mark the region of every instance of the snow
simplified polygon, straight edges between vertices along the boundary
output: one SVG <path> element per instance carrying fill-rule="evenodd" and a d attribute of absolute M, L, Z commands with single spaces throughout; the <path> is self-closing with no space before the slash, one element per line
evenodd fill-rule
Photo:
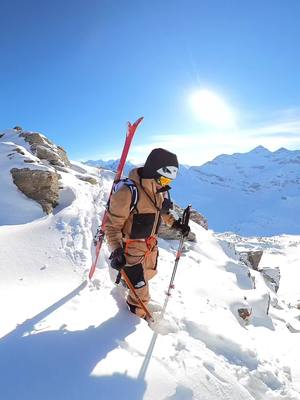
<path fill-rule="evenodd" d="M 67 172 L 61 172 L 62 184 L 60 203 L 53 214 L 46 216 L 34 202 L 23 197 L 9 181 L 9 169 L 17 160 L 8 161 L 2 152 L 0 160 L 6 168 L 1 173 L 1 187 L 5 183 L 5 192 L 1 193 L 0 216 L 0 353 L 1 398 L 5 400 L 113 399 L 136 400 L 300 400 L 300 370 L 298 365 L 300 333 L 292 333 L 286 326 L 287 321 L 297 325 L 299 310 L 288 306 L 299 299 L 299 279 L 300 236 L 280 236 L 273 238 L 242 238 L 230 234 L 218 235 L 191 222 L 192 231 L 196 233 L 197 243 L 185 243 L 185 250 L 180 260 L 172 292 L 164 319 L 151 327 L 127 311 L 121 290 L 110 280 L 108 264 L 108 247 L 104 246 L 94 278 L 90 283 L 87 278 L 93 251 L 92 238 L 104 210 L 105 203 L 112 181 L 112 173 L 74 162 Z M 260 272 L 250 270 L 256 281 L 256 290 L 247 266 L 241 262 L 234 248 L 229 242 L 244 248 L 265 247 L 262 266 L 271 267 L 279 266 L 282 275 L 279 293 L 272 292 Z M 163 304 L 174 264 L 178 242 L 159 239 L 159 273 L 150 283 L 153 302 Z M 252 317 L 247 325 L 238 315 L 238 307 L 252 307 Z M 91 175 L 99 180 L 99 185 L 95 186 L 78 179 L 77 174 Z M 23 218 L 20 211 L 14 221 L 11 216 L 19 206 L 22 211 L 29 200 L 28 218 Z M 6 196 L 14 207 L 10 208 L 4 203 Z M 270 293 L 271 299 L 269 316 L 266 312 Z"/>
<path fill-rule="evenodd" d="M 229 231 L 248 236 L 272 236 L 282 234 L 294 234 L 299 235 L 300 217 L 300 193 L 299 189 L 300 175 L 300 150 L 289 151 L 283 148 L 272 152 L 261 146 L 258 147 L 247 153 L 237 153 L 230 155 L 221 155 L 199 167 L 187 167 L 181 166 L 178 178 L 174 181 L 173 194 L 175 200 L 181 205 L 190 203 L 208 219 L 210 228 L 220 232 Z"/>

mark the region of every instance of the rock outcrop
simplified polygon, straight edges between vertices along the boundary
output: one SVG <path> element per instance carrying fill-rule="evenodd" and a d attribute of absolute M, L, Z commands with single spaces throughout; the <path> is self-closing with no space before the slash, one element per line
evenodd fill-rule
<path fill-rule="evenodd" d="M 279 288 L 281 276 L 279 267 L 272 268 L 268 268 L 266 267 L 260 270 L 260 271 L 268 287 L 276 293 L 278 293 L 277 292 Z"/>
<path fill-rule="evenodd" d="M 88 176 L 76 175 L 77 179 L 79 179 L 85 182 L 87 182 L 93 185 L 97 185 L 98 183 L 98 182 L 94 177 L 90 176 Z"/>
<path fill-rule="evenodd" d="M 205 229 L 208 230 L 208 222 L 206 218 L 201 214 L 197 211 L 193 209 L 192 208 L 190 219 L 201 226 Z"/>
<path fill-rule="evenodd" d="M 180 239 L 181 236 L 179 232 L 169 227 L 164 224 L 162 224 L 159 230 L 159 237 L 160 237 L 166 240 L 175 240 Z M 205 229 L 207 230 L 208 228 L 208 224 L 206 218 L 196 211 L 197 210 L 192 209 L 191 212 L 190 216 L 190 220 L 194 221 Z M 182 216 L 184 209 L 175 204 L 174 205 L 174 210 L 175 214 L 179 217 Z M 196 241 L 196 237 L 194 233 L 190 232 L 187 239 L 189 241 Z"/>
<path fill-rule="evenodd" d="M 191 209 L 190 216 L 190 220 L 194 221 L 196 223 L 201 226 L 205 229 L 208 230 L 208 222 L 206 218 L 204 216 L 194 209 Z M 184 209 L 176 204 L 174 204 L 174 212 L 179 216 L 177 217 L 181 217 L 184 211 Z"/>
<path fill-rule="evenodd" d="M 180 232 L 174 229 L 169 227 L 164 224 L 162 224 L 159 229 L 159 237 L 166 240 L 176 240 L 180 239 L 181 235 Z M 188 241 L 196 241 L 196 237 L 194 233 L 192 232 L 190 232 L 187 238 Z"/>
<path fill-rule="evenodd" d="M 25 223 L 42 215 L 42 210 L 48 214 L 50 214 L 60 201 L 62 207 L 68 207 L 76 197 L 65 195 L 69 192 L 69 186 L 78 179 L 82 182 L 81 186 L 86 185 L 98 185 L 99 181 L 98 171 L 88 167 L 81 167 L 81 163 L 70 162 L 64 149 L 52 142 L 41 133 L 25 131 L 20 126 L 16 126 L 12 129 L 7 129 L 0 133 L 0 187 L 3 192 L 13 193 L 20 201 L 15 201 L 7 217 L 3 217 L 0 223 L 7 224 L 18 221 Z M 26 200 L 25 196 L 35 201 L 41 205 L 42 209 L 33 203 Z M 2 203 L 0 195 L 0 206 L 7 206 L 8 203 L 4 196 Z M 17 189 L 25 195 L 18 194 Z M 64 189 L 61 193 L 59 189 Z"/>
<path fill-rule="evenodd" d="M 259 268 L 258 267 L 263 254 L 263 251 L 259 250 L 255 251 L 241 252 L 240 254 L 241 260 L 245 262 L 246 265 L 255 270 L 259 270 Z"/>
<path fill-rule="evenodd" d="M 239 253 L 239 258 L 247 267 L 260 272 L 264 278 L 265 282 L 270 289 L 276 293 L 278 292 L 281 276 L 279 267 L 269 267 L 259 268 L 259 264 L 263 255 L 263 250 L 253 250 L 251 251 L 244 251 Z M 255 279 L 249 272 L 249 276 L 254 279 L 254 288 L 255 286 Z"/>
<path fill-rule="evenodd" d="M 65 167 L 70 167 L 71 165 L 69 160 L 65 151 L 61 146 L 57 146 L 44 136 L 39 133 L 33 132 L 34 133 L 25 132 L 20 133 L 20 137 L 23 137 L 26 142 L 30 144 L 30 146 L 32 153 L 42 160 L 47 160 L 50 164 L 54 166 Z"/>
<path fill-rule="evenodd" d="M 34 169 L 24 168 L 23 169 L 13 168 L 11 172 L 15 185 L 28 197 L 38 202 L 42 207 L 44 211 L 48 214 L 52 212 L 54 208 L 58 205 L 59 193 L 59 180 L 60 176 L 55 172 Z"/>

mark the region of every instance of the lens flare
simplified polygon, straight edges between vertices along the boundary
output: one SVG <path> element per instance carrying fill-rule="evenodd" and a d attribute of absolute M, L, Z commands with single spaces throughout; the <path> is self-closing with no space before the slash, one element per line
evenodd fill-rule
<path fill-rule="evenodd" d="M 189 99 L 189 103 L 196 117 L 201 121 L 212 125 L 221 128 L 233 128 L 236 123 L 235 119 L 235 115 L 233 111 L 226 103 L 223 99 L 213 92 L 207 89 L 203 89 L 195 92 L 190 95 Z"/>

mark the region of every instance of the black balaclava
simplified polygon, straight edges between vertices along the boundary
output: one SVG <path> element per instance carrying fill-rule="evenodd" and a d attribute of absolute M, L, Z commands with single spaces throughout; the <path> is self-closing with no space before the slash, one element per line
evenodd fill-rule
<path fill-rule="evenodd" d="M 178 161 L 176 155 L 166 150 L 161 148 L 153 149 L 147 158 L 147 159 L 143 168 L 141 172 L 141 177 L 147 179 L 153 179 L 157 178 L 157 172 L 160 168 L 170 166 L 179 167 Z"/>

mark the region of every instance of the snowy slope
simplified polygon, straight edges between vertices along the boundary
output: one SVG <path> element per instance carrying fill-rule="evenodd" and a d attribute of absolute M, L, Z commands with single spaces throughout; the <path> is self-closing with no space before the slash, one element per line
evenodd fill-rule
<path fill-rule="evenodd" d="M 197 243 L 188 243 L 178 268 L 173 294 L 169 302 L 165 319 L 152 330 L 145 321 L 138 319 L 127 311 L 121 293 L 110 280 L 107 263 L 108 250 L 105 245 L 93 282 L 86 281 L 92 253 L 92 237 L 101 216 L 112 179 L 111 173 L 105 171 L 98 176 L 98 170 L 73 162 L 69 172 L 62 173 L 63 188 L 59 206 L 53 215 L 32 217 L 30 221 L 0 226 L 0 354 L 1 398 L 8 400 L 122 399 L 127 400 L 223 400 L 278 399 L 291 400 L 300 399 L 300 373 L 298 363 L 300 333 L 291 333 L 286 327 L 286 322 L 292 318 L 296 321 L 294 311 L 287 308 L 283 312 L 271 306 L 271 313 L 266 316 L 266 302 L 270 290 L 258 272 L 252 271 L 256 278 L 257 287 L 254 291 L 246 266 L 241 264 L 233 248 L 224 240 L 192 223 L 192 230 L 196 233 Z M 160 240 L 159 273 L 151 283 L 152 298 L 159 303 L 163 303 L 173 266 L 178 242 Z M 253 317 L 248 326 L 238 317 L 237 309 L 243 306 L 253 307 Z M 95 187 L 76 178 L 78 172 L 92 174 L 99 179 L 99 186 Z M 14 204 L 23 203 L 18 192 L 8 194 Z M 299 236 L 297 237 L 293 258 L 300 258 Z M 0 217 L 9 210 L 0 207 Z M 299 281 L 291 281 L 296 292 Z"/>
<path fill-rule="evenodd" d="M 180 175 L 174 183 L 174 197 L 181 204 L 192 203 L 194 207 L 206 216 L 212 229 L 221 232 L 230 231 L 244 235 L 269 236 L 280 234 L 300 234 L 300 151 L 290 151 L 282 148 L 274 152 L 260 146 L 247 153 L 236 153 L 232 155 L 220 155 L 213 160 L 199 167 L 181 168 Z"/>

